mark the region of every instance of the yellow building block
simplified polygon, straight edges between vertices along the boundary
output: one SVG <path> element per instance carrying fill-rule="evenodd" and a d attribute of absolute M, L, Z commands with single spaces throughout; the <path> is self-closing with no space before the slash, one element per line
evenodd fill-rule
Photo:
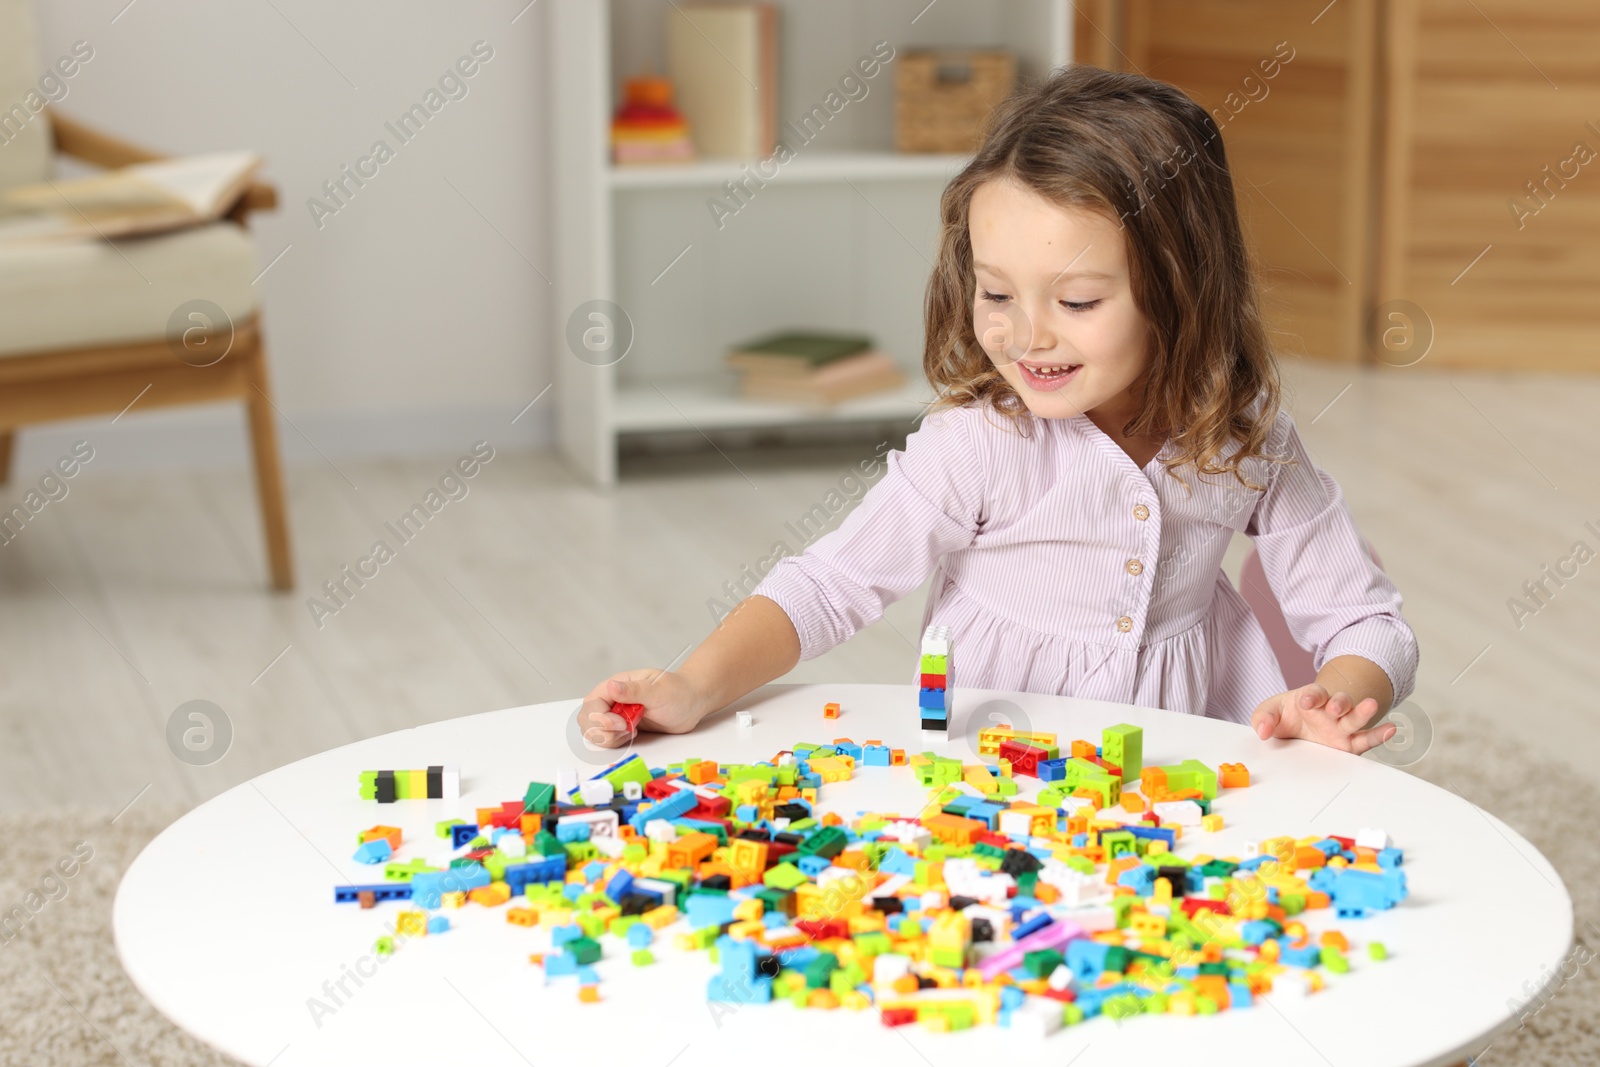
<path fill-rule="evenodd" d="M 1208 832 L 1215 832 L 1223 829 L 1224 823 L 1223 817 L 1219 814 L 1205 814 L 1201 818 L 1202 829 Z"/>

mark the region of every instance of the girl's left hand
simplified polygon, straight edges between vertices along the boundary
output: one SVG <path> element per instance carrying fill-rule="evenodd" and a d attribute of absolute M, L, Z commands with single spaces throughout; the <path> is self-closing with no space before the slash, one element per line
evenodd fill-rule
<path fill-rule="evenodd" d="M 1279 694 L 1263 702 L 1252 715 L 1252 725 L 1258 736 L 1264 740 L 1274 737 L 1309 740 L 1358 755 L 1389 740 L 1398 729 L 1396 724 L 1387 722 L 1370 729 L 1362 728 L 1378 713 L 1378 702 L 1370 696 L 1356 704 L 1343 692 L 1330 694 L 1322 684 L 1314 682 L 1300 688 Z"/>

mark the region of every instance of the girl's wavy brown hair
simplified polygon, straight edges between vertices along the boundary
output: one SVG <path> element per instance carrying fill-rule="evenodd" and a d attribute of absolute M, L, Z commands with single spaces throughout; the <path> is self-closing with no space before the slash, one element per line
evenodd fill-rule
<path fill-rule="evenodd" d="M 972 327 L 976 284 L 968 222 L 971 197 L 984 182 L 1008 177 L 1062 207 L 1094 210 L 1121 222 L 1134 300 L 1149 327 L 1150 355 L 1142 411 L 1122 428 L 1128 436 L 1159 435 L 1173 439 L 1175 455 L 1163 461 L 1169 472 L 1190 463 L 1202 474 L 1230 474 L 1249 489 L 1262 489 L 1239 472 L 1244 460 L 1260 455 L 1279 410 L 1281 385 L 1262 319 L 1251 259 L 1242 234 L 1232 180 L 1218 128 L 1207 111 L 1174 86 L 1135 74 L 1079 64 L 1017 89 L 988 118 L 977 154 L 942 192 L 940 249 L 926 298 L 924 369 L 938 396 L 931 410 L 986 401 L 1028 435 L 1033 416 L 981 347 Z M 1225 460 L 1221 455 L 1233 440 L 1242 446 Z"/>

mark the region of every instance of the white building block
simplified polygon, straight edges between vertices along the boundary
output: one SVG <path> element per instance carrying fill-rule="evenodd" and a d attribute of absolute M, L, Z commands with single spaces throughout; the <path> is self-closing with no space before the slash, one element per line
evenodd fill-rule
<path fill-rule="evenodd" d="M 881 989 L 889 989 L 896 980 L 910 972 L 912 961 L 910 957 L 893 953 L 882 953 L 872 959 L 872 974 L 873 984 Z"/>
<path fill-rule="evenodd" d="M 746 728 L 753 725 L 753 718 L 752 713 L 745 711 L 736 712 L 736 722 L 739 727 Z"/>
<path fill-rule="evenodd" d="M 581 783 L 579 787 L 579 795 L 584 803 L 590 805 L 602 805 L 610 803 L 615 794 L 615 788 L 612 782 L 605 779 L 590 779 Z"/>
<path fill-rule="evenodd" d="M 1157 802 L 1152 805 L 1152 809 L 1164 824 L 1171 822 L 1181 826 L 1201 826 L 1202 813 L 1198 804 L 1191 800 Z"/>
<path fill-rule="evenodd" d="M 1009 1028 L 1028 1038 L 1042 1039 L 1061 1029 L 1064 1024 L 1064 1007 L 1062 1003 L 1047 997 L 1028 997 L 1023 1004 L 1008 1014 Z"/>
<path fill-rule="evenodd" d="M 1026 837 L 1030 835 L 1033 816 L 1027 812 L 1007 811 L 999 815 L 998 825 L 999 831 L 1002 835 L 1009 836 Z"/>
<path fill-rule="evenodd" d="M 1390 838 L 1385 830 L 1378 828 L 1361 828 L 1355 836 L 1356 847 L 1381 851 L 1391 846 Z"/>

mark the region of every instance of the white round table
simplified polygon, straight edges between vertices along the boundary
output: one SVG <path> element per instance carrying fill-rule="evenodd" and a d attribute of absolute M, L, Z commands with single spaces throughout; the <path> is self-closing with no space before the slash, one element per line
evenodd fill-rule
<path fill-rule="evenodd" d="M 798 1009 L 787 1003 L 710 1006 L 705 987 L 716 966 L 658 936 L 653 966 L 633 967 L 619 939 L 605 936 L 599 1004 L 579 1004 L 574 978 L 549 978 L 528 957 L 548 946 L 548 932 L 507 923 L 504 907 L 446 909 L 452 931 L 406 940 L 393 956 L 378 961 L 372 947 L 402 904 L 384 903 L 371 910 L 333 902 L 333 885 L 382 882 L 382 869 L 353 861 L 358 831 L 380 823 L 404 830 L 400 860 L 421 856 L 438 866 L 450 853 L 433 824 L 521 797 L 529 780 L 554 782 L 558 766 L 576 766 L 585 779 L 615 756 L 574 748 L 576 699 L 448 720 L 344 746 L 264 774 L 197 807 L 156 837 L 129 867 L 114 901 L 114 936 L 123 965 L 140 991 L 178 1026 L 251 1065 L 442 1064 L 469 1058 L 479 1065 L 599 1062 L 664 1067 L 670 1062 L 784 1065 L 908 1063 L 955 1067 L 1017 1055 L 1064 1065 L 1181 1062 L 1187 1067 L 1329 1063 L 1335 1067 L 1450 1064 L 1464 1059 L 1516 1023 L 1508 1010 L 1557 973 L 1574 937 L 1571 899 L 1551 865 L 1520 835 L 1466 800 L 1392 767 L 1304 742 L 1261 741 L 1241 725 L 1155 710 L 1044 695 L 956 689 L 950 740 L 930 747 L 919 730 L 912 687 L 883 685 L 769 685 L 682 736 L 644 734 L 632 749 L 658 768 L 685 757 L 757 762 L 799 742 L 878 739 L 914 754 L 928 749 L 974 762 L 965 731 L 998 700 L 1009 700 L 1032 729 L 1099 743 L 1101 729 L 1125 721 L 1144 728 L 1144 764 L 1243 762 L 1251 770 L 1251 787 L 1220 792 L 1214 809 L 1227 823 L 1221 832 L 1186 831 L 1177 852 L 1241 856 L 1247 841 L 1384 828 L 1403 851 L 1410 895 L 1400 906 L 1361 920 L 1335 920 L 1324 910 L 1308 926 L 1335 925 L 1352 937 L 1351 968 L 1308 997 L 1266 994 L 1251 1007 L 1202 1017 L 1095 1018 L 1039 1041 L 992 1025 L 950 1034 L 883 1025 L 875 1011 Z M 926 795 L 906 768 L 862 767 L 853 781 L 823 786 L 820 805 L 849 819 L 860 809 L 915 814 Z M 378 803 L 357 798 L 358 772 L 455 763 L 463 775 L 461 799 Z M 1371 963 L 1363 945 L 1382 940 L 1390 959 Z M 841 719 L 822 718 L 827 701 L 842 703 Z M 737 726 L 735 710 L 753 712 L 753 726 Z M 1023 778 L 1023 797 L 1039 784 Z"/>

